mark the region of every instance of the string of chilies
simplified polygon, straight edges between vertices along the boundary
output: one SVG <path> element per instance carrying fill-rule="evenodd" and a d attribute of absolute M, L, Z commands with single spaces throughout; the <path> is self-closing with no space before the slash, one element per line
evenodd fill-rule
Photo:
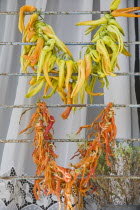
<path fill-rule="evenodd" d="M 87 46 L 87 49 L 83 59 L 75 61 L 70 51 L 62 41 L 58 38 L 50 25 L 46 24 L 37 12 L 32 14 L 26 26 L 24 24 L 24 12 L 35 12 L 36 8 L 32 6 L 26 5 L 20 8 L 19 24 L 18 26 L 20 31 L 23 35 L 22 41 L 32 43 L 36 42 L 36 46 L 24 45 L 21 60 L 22 71 L 26 73 L 29 66 L 38 76 L 33 76 L 29 83 L 31 85 L 25 97 L 31 97 L 38 93 L 43 87 L 44 89 L 43 99 L 47 99 L 57 92 L 64 103 L 65 104 L 83 104 L 84 102 L 85 92 L 89 94 L 92 103 L 93 96 L 100 96 L 104 93 L 93 93 L 94 88 L 97 78 L 103 86 L 109 87 L 107 76 L 117 76 L 113 73 L 116 66 L 119 70 L 118 60 L 118 54 L 122 53 L 127 56 L 131 54 L 125 49 L 123 39 L 124 32 L 122 28 L 114 18 L 118 16 L 137 17 L 139 15 L 129 14 L 129 12 L 138 10 L 140 8 L 133 8 L 117 9 L 121 0 L 114 0 L 110 6 L 111 14 L 105 14 L 101 19 L 94 21 L 87 21 L 76 24 L 79 25 L 91 25 L 86 31 L 86 34 L 99 27 L 92 40 L 93 45 Z M 67 119 L 70 113 L 72 108 L 68 107 L 62 114 L 62 119 Z M 49 73 L 58 73 L 58 77 L 49 75 Z M 79 76 L 73 76 L 73 73 L 77 73 Z M 44 72 L 44 76 L 40 75 Z M 56 70 L 53 69 L 57 66 Z"/>
<path fill-rule="evenodd" d="M 36 46 L 24 46 L 23 51 L 21 57 L 21 64 L 23 72 L 27 72 L 28 65 L 37 73 L 37 76 L 33 76 L 29 83 L 31 86 L 28 91 L 25 97 L 31 97 L 38 93 L 44 86 L 44 93 L 43 98 L 47 99 L 53 95 L 57 91 L 60 96 L 62 100 L 65 104 L 76 104 L 79 102 L 78 98 L 80 94 L 80 103 L 83 104 L 84 102 L 85 91 L 91 95 L 102 95 L 102 93 L 92 93 L 96 79 L 95 75 L 90 82 L 89 77 L 92 72 L 92 59 L 90 54 L 86 54 L 84 60 L 81 59 L 76 62 L 73 58 L 71 53 L 64 43 L 57 37 L 50 25 L 44 23 L 37 13 L 32 14 L 26 26 L 24 26 L 24 12 L 35 12 L 36 8 L 32 6 L 27 5 L 20 8 L 19 25 L 18 25 L 20 32 L 23 32 L 22 42 L 37 42 Z M 69 115 L 72 108 L 68 107 L 62 114 L 63 119 L 66 119 Z M 49 73 L 58 73 L 58 77 L 53 76 L 49 76 Z M 78 77 L 71 75 L 74 73 L 78 73 Z M 57 70 L 52 70 L 57 64 Z M 43 71 L 44 76 L 40 76 Z M 51 90 L 49 93 L 49 88 Z"/>
<path fill-rule="evenodd" d="M 108 166 L 111 166 L 109 159 L 112 154 L 112 149 L 115 145 L 116 133 L 116 128 L 113 108 L 113 104 L 111 103 L 106 107 L 92 123 L 91 125 L 81 126 L 77 133 L 78 134 L 84 128 L 88 129 L 88 139 L 93 139 L 92 141 L 81 144 L 76 152 L 71 159 L 78 155 L 79 159 L 79 162 L 75 164 L 69 164 L 69 168 L 65 168 L 60 166 L 55 162 L 58 156 L 55 152 L 55 145 L 53 142 L 53 136 L 51 132 L 53 125 L 55 121 L 54 117 L 50 115 L 45 102 L 38 102 L 36 112 L 32 116 L 27 128 L 20 132 L 20 134 L 29 131 L 29 132 L 34 130 L 34 146 L 35 148 L 32 156 L 34 161 L 36 165 L 36 176 L 44 176 L 44 178 L 35 180 L 33 191 L 35 198 L 39 199 L 42 190 L 46 195 L 53 194 L 57 196 L 60 205 L 59 209 L 61 209 L 61 197 L 64 197 L 64 201 L 65 209 L 70 210 L 74 209 L 73 204 L 80 210 L 83 209 L 83 205 L 82 198 L 86 195 L 89 190 L 95 191 L 96 187 L 90 182 L 90 178 L 95 176 L 96 168 L 98 164 L 98 161 L 103 152 L 106 154 L 106 162 Z M 52 140 L 52 142 L 48 142 L 45 140 Z"/>
<path fill-rule="evenodd" d="M 19 29 L 23 34 L 22 42 L 36 42 L 36 46 L 24 45 L 21 58 L 22 71 L 26 73 L 29 66 L 38 76 L 33 76 L 29 83 L 31 85 L 25 97 L 31 97 L 38 93 L 44 87 L 44 93 L 43 98 L 46 99 L 50 97 L 56 92 L 59 94 L 63 102 L 68 105 L 73 104 L 78 104 L 80 99 L 80 104 L 84 103 L 85 91 L 91 96 L 99 96 L 103 93 L 93 93 L 95 83 L 98 78 L 102 85 L 102 87 L 110 85 L 106 76 L 116 76 L 113 71 L 117 66 L 119 70 L 118 59 L 118 55 L 122 53 L 127 56 L 131 54 L 125 49 L 123 39 L 124 31 L 114 17 L 121 16 L 134 17 L 138 16 L 134 14 L 128 14 L 132 11 L 138 10 L 140 8 L 128 8 L 117 10 L 120 0 L 114 0 L 110 6 L 110 14 L 106 14 L 101 19 L 94 21 L 85 21 L 76 25 L 89 25 L 90 27 L 86 30 L 86 34 L 90 33 L 93 29 L 100 27 L 91 41 L 96 44 L 88 46 L 83 59 L 75 61 L 71 53 L 64 43 L 57 37 L 51 26 L 45 23 L 37 12 L 32 14 L 26 26 L 24 26 L 24 12 L 35 12 L 36 8 L 28 5 L 24 6 L 20 9 L 19 24 Z M 109 159 L 112 154 L 112 150 L 115 144 L 116 134 L 116 128 L 113 108 L 113 104 L 109 103 L 108 105 L 90 125 L 81 126 L 77 134 L 84 128 L 88 128 L 88 139 L 93 138 L 93 141 L 87 142 L 80 145 L 77 151 L 71 159 L 78 155 L 80 161 L 75 164 L 69 164 L 69 168 L 60 167 L 56 162 L 58 156 L 55 152 L 55 146 L 53 142 L 48 142 L 45 140 L 53 140 L 53 136 L 51 130 L 55 121 L 54 117 L 50 115 L 45 102 L 39 102 L 35 113 L 33 114 L 28 126 L 21 133 L 34 130 L 34 144 L 35 148 L 32 156 L 36 166 L 36 175 L 45 177 L 35 181 L 33 192 L 36 198 L 39 199 L 42 190 L 46 195 L 53 194 L 57 196 L 61 208 L 61 196 L 64 197 L 64 201 L 65 209 L 74 210 L 73 203 L 79 210 L 83 208 L 82 198 L 86 195 L 89 190 L 96 191 L 96 187 L 90 182 L 90 178 L 94 177 L 100 156 L 105 152 L 106 162 L 107 166 L 111 166 Z M 73 107 L 67 107 L 62 114 L 63 119 L 67 119 Z M 57 73 L 58 77 L 49 75 L 49 73 Z M 79 76 L 73 76 L 73 73 L 77 73 Z"/>

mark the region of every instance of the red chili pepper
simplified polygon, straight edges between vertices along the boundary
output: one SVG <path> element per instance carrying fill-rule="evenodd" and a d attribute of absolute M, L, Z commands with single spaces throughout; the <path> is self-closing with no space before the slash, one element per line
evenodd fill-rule
<path fill-rule="evenodd" d="M 49 124 L 48 125 L 45 130 L 44 137 L 47 141 L 48 140 L 50 139 L 49 135 L 48 135 L 50 130 L 55 122 L 55 120 L 53 116 L 50 116 Z"/>

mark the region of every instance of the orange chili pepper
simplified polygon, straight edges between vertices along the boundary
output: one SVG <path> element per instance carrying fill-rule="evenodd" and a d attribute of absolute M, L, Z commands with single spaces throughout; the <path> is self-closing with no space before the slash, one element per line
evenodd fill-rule
<path fill-rule="evenodd" d="M 71 83 L 69 83 L 68 90 L 67 100 L 67 104 L 72 104 L 71 91 L 72 93 L 72 87 Z M 61 114 L 61 116 L 63 119 L 67 119 L 70 114 L 70 113 L 72 109 L 72 107 L 67 107 L 65 111 Z"/>
<path fill-rule="evenodd" d="M 42 49 L 43 49 L 44 45 L 44 39 L 40 37 L 39 37 L 37 41 L 35 50 L 34 51 L 30 57 L 29 60 L 31 61 L 31 65 L 33 65 L 33 66 L 37 63 Z"/>
<path fill-rule="evenodd" d="M 25 30 L 24 21 L 25 14 L 23 13 L 28 12 L 32 12 L 36 11 L 36 8 L 34 6 L 28 5 L 26 5 L 20 8 L 19 17 L 19 21 L 18 26 L 19 30 L 21 33 Z"/>
<path fill-rule="evenodd" d="M 85 60 L 86 65 L 85 76 L 86 79 L 89 77 L 92 71 L 92 59 L 90 55 L 91 54 L 86 54 L 84 58 Z"/>
<path fill-rule="evenodd" d="M 30 31 L 29 31 L 26 37 L 26 41 L 25 39 L 26 42 L 30 42 L 31 38 L 36 34 L 34 30 Z"/>
<path fill-rule="evenodd" d="M 86 88 L 86 92 L 90 95 L 95 96 L 101 96 L 105 94 L 103 93 L 95 93 L 91 92 L 88 88 Z"/>
<path fill-rule="evenodd" d="M 140 17 L 140 15 L 132 14 L 128 14 L 131 12 L 135 11 L 140 10 L 140 7 L 129 7 L 131 8 L 126 8 L 114 10 L 111 14 L 115 17 L 123 16 L 126 17 Z"/>
<path fill-rule="evenodd" d="M 39 185 L 42 180 L 43 179 L 38 179 L 40 180 L 35 180 L 34 187 L 33 188 L 33 192 L 36 199 L 37 200 L 39 200 L 39 196 L 41 192 L 41 190 L 40 185 Z"/>
<path fill-rule="evenodd" d="M 31 69 L 36 72 L 37 70 L 35 67 L 31 66 Z"/>

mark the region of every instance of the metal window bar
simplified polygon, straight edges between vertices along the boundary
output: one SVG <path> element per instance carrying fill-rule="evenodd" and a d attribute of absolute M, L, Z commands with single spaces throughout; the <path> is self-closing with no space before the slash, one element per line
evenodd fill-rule
<path fill-rule="evenodd" d="M 80 15 L 95 14 L 107 14 L 111 12 L 109 11 L 40 11 L 40 13 L 39 11 L 40 15 Z M 0 11 L 0 15 L 19 15 L 19 11 Z M 29 15 L 34 13 L 36 12 L 31 13 L 33 12 L 26 12 L 23 14 Z"/>
<path fill-rule="evenodd" d="M 35 141 L 32 139 L 0 139 L 0 143 L 32 143 Z M 50 140 L 46 140 L 46 142 L 89 142 L 93 141 L 93 139 L 89 140 L 91 139 L 54 139 Z M 123 138 L 120 138 L 116 139 L 116 141 L 121 142 L 125 141 L 128 142 L 140 142 L 140 138 L 131 139 Z"/>
<path fill-rule="evenodd" d="M 109 11 L 36 11 L 40 13 L 40 15 L 81 15 L 94 14 L 92 15 L 97 14 L 108 14 L 111 12 Z M 19 11 L 0 11 L 0 15 L 19 15 Z M 23 14 L 29 15 L 37 12 L 26 12 Z M 139 11 L 136 12 L 139 13 Z"/>
<path fill-rule="evenodd" d="M 80 107 L 84 108 L 84 107 L 86 108 L 105 107 L 108 105 L 102 104 L 48 104 L 47 107 L 50 108 L 58 108 L 73 107 L 77 107 L 82 108 Z M 31 105 L 26 104 L 22 105 L 0 105 L 0 109 L 15 108 L 34 108 L 38 107 L 35 105 Z M 114 104 L 113 107 L 118 108 L 140 108 L 140 104 Z"/>
<path fill-rule="evenodd" d="M 127 179 L 136 180 L 140 180 L 140 176 L 122 176 L 124 175 L 120 176 L 108 176 L 100 175 L 96 175 L 95 177 L 95 181 L 97 179 Z M 35 179 L 33 180 L 38 179 L 44 179 L 44 176 L 0 176 L 0 179 L 9 180 L 9 179 L 13 180 L 26 179 Z"/>
<path fill-rule="evenodd" d="M 0 76 L 37 76 L 37 74 L 35 73 L 0 73 Z M 120 72 L 114 72 L 114 74 L 116 74 L 118 76 L 140 76 L 140 72 L 134 73 L 129 72 L 129 73 L 124 72 L 118 73 Z M 57 73 L 49 73 L 50 76 L 56 76 L 59 74 Z M 74 76 L 78 76 L 78 74 L 76 73 L 71 74 Z M 44 74 L 41 74 L 42 77 Z"/>
<path fill-rule="evenodd" d="M 56 11 L 51 11 L 45 12 L 47 11 L 41 11 L 40 14 L 45 15 L 70 15 L 99 14 L 107 14 L 111 12 L 109 11 L 62 11 L 54 12 Z M 57 104 L 55 105 L 47 105 L 47 107 L 56 108 L 61 107 L 59 108 L 70 107 L 90 107 L 88 108 L 95 107 L 106 107 L 106 105 L 104 104 L 83 104 L 63 105 Z M 140 180 L 140 176 L 108 176 L 98 175 L 97 174 L 96 179 L 125 179 Z M 19 179 L 41 179 L 45 178 L 42 176 L 0 176 L 0 179 L 6 179 L 4 180 L 14 179 L 18 180 Z M 34 139 L 0 139 L 0 143 L 32 143 Z M 92 141 L 88 139 L 54 139 L 52 140 L 47 140 L 45 141 L 54 142 L 79 142 Z M 11 108 L 36 108 L 36 106 L 34 105 L 29 105 L 23 104 L 25 105 L 0 105 L 0 109 Z M 36 74 L 32 73 L 0 73 L 0 76 L 36 76 Z M 0 42 L 0 45 L 14 45 L 12 46 L 21 45 L 36 45 L 36 43 L 13 42 Z M 136 108 L 140 108 L 140 104 L 114 104 L 114 107 L 123 108 L 123 107 Z M 69 45 L 94 45 L 94 43 L 90 42 L 67 42 L 64 44 Z M 0 11 L 0 15 L 19 15 L 19 12 L 15 11 Z M 127 73 L 124 72 L 120 73 L 115 73 L 119 76 L 140 76 L 140 73 Z M 120 138 L 116 140 L 119 141 L 128 141 L 133 142 L 140 141 L 140 138 L 130 139 Z M 125 44 L 132 45 L 140 45 L 140 41 L 127 41 L 129 42 L 124 42 Z M 33 13 L 24 13 L 28 15 Z"/>
<path fill-rule="evenodd" d="M 31 42 L 33 43 L 29 42 L 0 42 L 0 45 L 14 45 L 12 46 L 17 45 L 36 45 L 36 42 Z M 96 43 L 90 42 L 65 42 L 65 45 L 75 45 L 73 46 L 78 45 L 93 45 Z M 128 41 L 124 42 L 124 44 L 133 45 L 140 45 L 140 41 Z"/>

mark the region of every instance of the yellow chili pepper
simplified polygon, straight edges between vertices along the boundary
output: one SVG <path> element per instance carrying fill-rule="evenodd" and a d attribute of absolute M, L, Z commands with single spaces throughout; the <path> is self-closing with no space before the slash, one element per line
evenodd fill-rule
<path fill-rule="evenodd" d="M 67 62 L 66 60 L 66 70 L 67 72 L 65 81 L 65 85 L 67 90 L 69 89 L 69 83 L 73 72 L 74 62 L 72 60 L 68 60 Z"/>
<path fill-rule="evenodd" d="M 128 52 L 130 51 L 126 51 L 128 50 L 124 47 L 121 53 L 125 55 L 126 56 L 130 56 L 132 55 Z"/>
<path fill-rule="evenodd" d="M 59 59 L 56 61 L 58 66 L 59 72 L 58 86 L 58 90 L 61 91 L 64 86 L 65 82 L 65 61 L 63 60 L 59 60 Z"/>
<path fill-rule="evenodd" d="M 88 86 L 88 82 L 86 81 L 85 89 L 88 94 L 94 96 L 100 96 L 105 94 L 103 93 L 95 93 L 91 92 L 91 86 Z M 93 81 L 94 83 L 94 80 Z"/>
<path fill-rule="evenodd" d="M 38 67 L 37 70 L 37 81 L 40 77 L 41 72 L 42 74 L 43 68 L 43 67 L 45 59 L 47 52 L 46 51 L 48 48 L 48 46 L 45 46 L 42 50 L 40 54 L 40 55 L 37 67 Z"/>
<path fill-rule="evenodd" d="M 63 91 L 59 91 L 58 87 L 57 90 L 57 91 L 61 98 L 65 105 L 66 103 L 67 105 L 67 99 L 65 93 Z"/>
<path fill-rule="evenodd" d="M 92 76 L 91 79 L 89 86 L 90 87 L 90 91 L 93 92 L 95 84 L 96 84 L 97 77 L 96 76 Z M 90 95 L 90 102 L 92 105 L 93 101 L 93 97 L 94 96 Z"/>
<path fill-rule="evenodd" d="M 119 48 L 119 52 L 121 53 L 124 47 L 124 44 L 122 36 L 118 28 L 114 25 L 109 25 L 108 24 L 107 29 L 112 36 L 116 36 L 116 37 L 118 44 Z"/>
<path fill-rule="evenodd" d="M 28 23 L 25 28 L 25 32 L 29 30 L 32 30 L 30 29 L 34 26 L 33 25 L 38 18 L 38 14 L 36 13 L 35 13 L 31 15 L 29 20 Z"/>
<path fill-rule="evenodd" d="M 29 82 L 29 83 L 31 86 L 35 84 L 37 82 L 37 78 L 35 77 L 33 77 Z"/>
<path fill-rule="evenodd" d="M 42 88 L 45 82 L 45 79 L 40 80 L 42 81 L 38 81 L 34 84 L 36 84 L 36 87 L 30 91 L 27 91 L 29 92 L 25 95 L 27 99 L 28 98 L 29 98 L 37 94 Z"/>
<path fill-rule="evenodd" d="M 101 57 L 97 50 L 95 49 L 91 49 L 89 53 L 93 60 L 97 63 L 100 61 Z"/>
<path fill-rule="evenodd" d="M 53 83 L 52 87 L 53 86 L 52 90 L 49 95 L 45 96 L 44 94 L 43 98 L 45 99 L 50 98 L 56 91 L 58 84 L 59 83 L 55 80 L 53 80 L 52 85 Z"/>
<path fill-rule="evenodd" d="M 40 82 L 41 81 L 45 78 L 42 76 L 38 82 L 37 80 L 34 84 L 33 83 L 31 87 L 29 87 L 28 92 L 29 92 L 35 88 Z"/>
<path fill-rule="evenodd" d="M 53 50 L 55 42 L 55 41 L 51 39 L 47 42 L 47 46 L 44 47 L 41 51 L 38 63 L 37 73 L 37 77 L 39 80 L 40 74 L 41 73 L 43 69 L 43 65 L 45 60 L 45 56 L 46 57 L 48 52 L 52 50 Z M 51 57 L 51 61 L 54 65 L 54 57 L 55 56 Z"/>
<path fill-rule="evenodd" d="M 110 8 L 111 12 L 112 11 L 116 10 L 119 6 L 120 2 L 120 0 L 115 0 L 111 3 Z"/>
<path fill-rule="evenodd" d="M 28 55 L 21 55 L 20 61 L 21 61 L 22 70 L 23 72 L 27 72 L 26 70 L 27 70 L 28 66 L 30 65 L 30 60 L 28 60 L 27 58 L 30 57 L 33 52 L 35 48 L 35 46 L 32 46 L 29 52 Z M 26 59 L 27 59 L 27 60 Z"/>
<path fill-rule="evenodd" d="M 49 59 L 51 58 L 52 52 L 51 50 L 47 55 L 45 61 L 43 68 L 44 75 L 46 80 L 49 85 L 53 88 L 53 85 L 49 77 L 48 71 L 49 73 Z"/>
<path fill-rule="evenodd" d="M 117 58 L 119 54 L 119 52 L 118 45 L 111 39 L 112 38 L 108 36 L 104 36 L 103 39 L 103 40 L 106 46 L 107 45 L 110 49 L 111 47 L 112 53 L 113 51 L 111 58 L 111 66 L 112 70 L 114 70 L 114 66 L 115 68 L 117 62 Z"/>
<path fill-rule="evenodd" d="M 28 36 L 29 31 L 26 31 L 23 36 L 22 38 L 22 42 L 26 42 L 27 34 Z"/>
<path fill-rule="evenodd" d="M 100 38 L 97 42 L 96 47 L 97 51 L 102 55 L 102 59 L 101 62 L 102 60 L 102 65 L 103 71 L 106 75 L 110 75 L 111 73 L 111 64 L 108 52 L 106 48 L 103 40 L 101 39 Z"/>
<path fill-rule="evenodd" d="M 85 98 L 85 85 L 83 85 L 83 86 L 80 90 L 80 103 L 83 104 L 84 104 Z"/>
<path fill-rule="evenodd" d="M 85 30 L 86 33 L 84 34 L 87 35 L 98 27 L 99 27 L 99 25 L 96 25 L 92 26 Z"/>
<path fill-rule="evenodd" d="M 73 90 L 71 97 L 75 96 L 79 91 L 84 84 L 85 80 L 85 71 L 86 67 L 85 60 L 78 60 L 77 65 L 78 63 L 78 77 L 76 85 L 74 89 Z"/>
<path fill-rule="evenodd" d="M 72 98 L 72 104 L 78 104 L 78 94 L 76 95 L 70 98 Z M 74 88 L 75 88 L 76 84 L 76 82 L 74 80 L 72 83 L 72 93 Z M 77 107 L 73 107 L 72 110 L 75 111 L 77 110 Z"/>
<path fill-rule="evenodd" d="M 51 78 L 58 81 L 59 78 L 55 76 L 50 76 L 50 78 Z"/>
<path fill-rule="evenodd" d="M 48 52 L 54 49 L 55 41 L 54 39 L 49 39 L 46 44 L 48 47 L 48 49 L 46 49 L 46 52 Z"/>
<path fill-rule="evenodd" d="M 115 25 L 124 36 L 125 34 L 123 29 L 118 22 L 114 19 L 110 19 L 108 22 L 109 25 Z"/>
<path fill-rule="evenodd" d="M 86 21 L 75 24 L 78 26 L 79 25 L 85 25 L 98 26 L 102 24 L 108 23 L 106 22 L 108 21 L 107 18 L 106 19 L 104 15 L 103 17 L 97 20 L 90 21 Z"/>
<path fill-rule="evenodd" d="M 98 81 L 99 80 L 101 84 L 100 88 L 103 88 L 105 85 L 104 78 L 100 77 L 98 77 Z"/>
<path fill-rule="evenodd" d="M 57 71 L 53 70 L 51 69 L 53 69 L 56 62 L 56 55 L 54 54 L 53 53 L 49 61 L 49 73 L 51 71 L 53 73 L 59 73 Z"/>
<path fill-rule="evenodd" d="M 46 81 L 46 84 L 44 90 L 44 95 L 45 97 L 50 87 L 48 83 Z"/>

